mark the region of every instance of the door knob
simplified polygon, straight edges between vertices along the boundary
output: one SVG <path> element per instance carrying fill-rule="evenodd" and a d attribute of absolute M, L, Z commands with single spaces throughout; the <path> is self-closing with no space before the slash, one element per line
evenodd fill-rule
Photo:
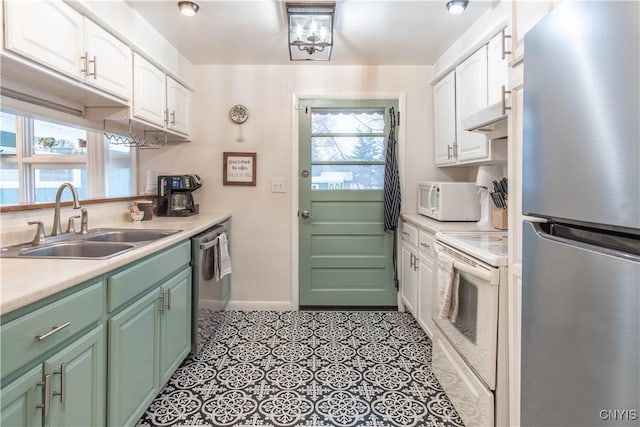
<path fill-rule="evenodd" d="M 303 210 L 300 215 L 301 215 L 301 217 L 306 219 L 307 218 L 313 218 L 308 210 Z"/>

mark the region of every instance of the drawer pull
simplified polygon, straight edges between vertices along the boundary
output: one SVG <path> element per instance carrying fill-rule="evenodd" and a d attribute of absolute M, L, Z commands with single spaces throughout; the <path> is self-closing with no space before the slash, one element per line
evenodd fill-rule
<path fill-rule="evenodd" d="M 426 248 L 428 248 L 431 246 L 425 243 L 421 243 L 421 247 L 422 246 Z"/>
<path fill-rule="evenodd" d="M 37 341 L 42 341 L 70 326 L 71 322 L 69 321 L 59 326 L 55 326 L 48 332 L 42 335 L 36 335 L 35 337 Z"/>
<path fill-rule="evenodd" d="M 161 289 L 160 295 L 157 297 L 160 302 L 158 310 L 159 312 L 164 314 L 165 310 L 165 294 Z"/>
<path fill-rule="evenodd" d="M 408 232 L 402 231 L 403 236 L 407 236 L 407 238 L 410 234 Z"/>
<path fill-rule="evenodd" d="M 52 374 L 56 375 L 60 375 L 61 376 L 60 383 L 60 387 L 61 387 L 59 392 L 53 392 L 53 396 L 60 396 L 60 403 L 64 403 L 65 399 L 66 381 L 66 368 L 67 364 L 63 362 L 60 366 L 60 371 L 57 371 Z"/>
<path fill-rule="evenodd" d="M 50 374 L 46 374 L 44 380 L 44 382 L 40 382 L 37 384 L 43 386 L 43 403 L 35 406 L 37 408 L 43 410 L 43 416 L 48 418 L 50 406 Z"/>

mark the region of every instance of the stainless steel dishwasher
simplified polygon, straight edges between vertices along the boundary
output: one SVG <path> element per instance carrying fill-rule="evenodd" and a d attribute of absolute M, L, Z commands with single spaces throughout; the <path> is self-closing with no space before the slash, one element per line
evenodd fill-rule
<path fill-rule="evenodd" d="M 229 252 L 231 239 L 231 221 L 228 220 L 197 235 L 192 238 L 192 296 L 193 300 L 192 327 L 192 351 L 195 355 L 201 351 L 203 345 L 212 338 L 219 323 L 220 312 L 224 309 L 229 298 L 231 282 L 231 275 L 227 275 L 222 279 L 216 280 L 214 273 L 214 265 L 219 255 L 218 247 L 219 242 L 218 238 L 223 232 L 226 236 Z"/>

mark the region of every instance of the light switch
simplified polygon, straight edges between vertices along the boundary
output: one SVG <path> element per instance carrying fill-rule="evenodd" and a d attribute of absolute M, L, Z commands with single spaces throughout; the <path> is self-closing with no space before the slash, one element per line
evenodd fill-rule
<path fill-rule="evenodd" d="M 286 187 L 285 178 L 281 177 L 272 177 L 271 180 L 271 192 L 274 193 L 286 193 Z"/>

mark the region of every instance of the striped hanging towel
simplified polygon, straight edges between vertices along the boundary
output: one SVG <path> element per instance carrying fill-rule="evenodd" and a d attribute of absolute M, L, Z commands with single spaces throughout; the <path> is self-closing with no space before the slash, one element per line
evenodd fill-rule
<path fill-rule="evenodd" d="M 394 283 L 396 288 L 399 289 L 397 258 L 397 229 L 399 220 L 401 205 L 401 194 L 398 164 L 396 156 L 396 144 L 395 133 L 396 121 L 394 107 L 390 108 L 390 130 L 386 149 L 385 158 L 384 193 L 383 205 L 384 207 L 384 232 L 393 232 L 394 236 L 393 243 L 393 255 Z"/>
<path fill-rule="evenodd" d="M 394 107 L 390 108 L 390 121 L 391 123 L 385 157 L 384 194 L 384 229 L 386 232 L 395 231 L 397 228 L 400 214 L 401 198 L 401 192 L 398 165 L 396 155 L 396 149 L 395 128 L 396 124 Z"/>

